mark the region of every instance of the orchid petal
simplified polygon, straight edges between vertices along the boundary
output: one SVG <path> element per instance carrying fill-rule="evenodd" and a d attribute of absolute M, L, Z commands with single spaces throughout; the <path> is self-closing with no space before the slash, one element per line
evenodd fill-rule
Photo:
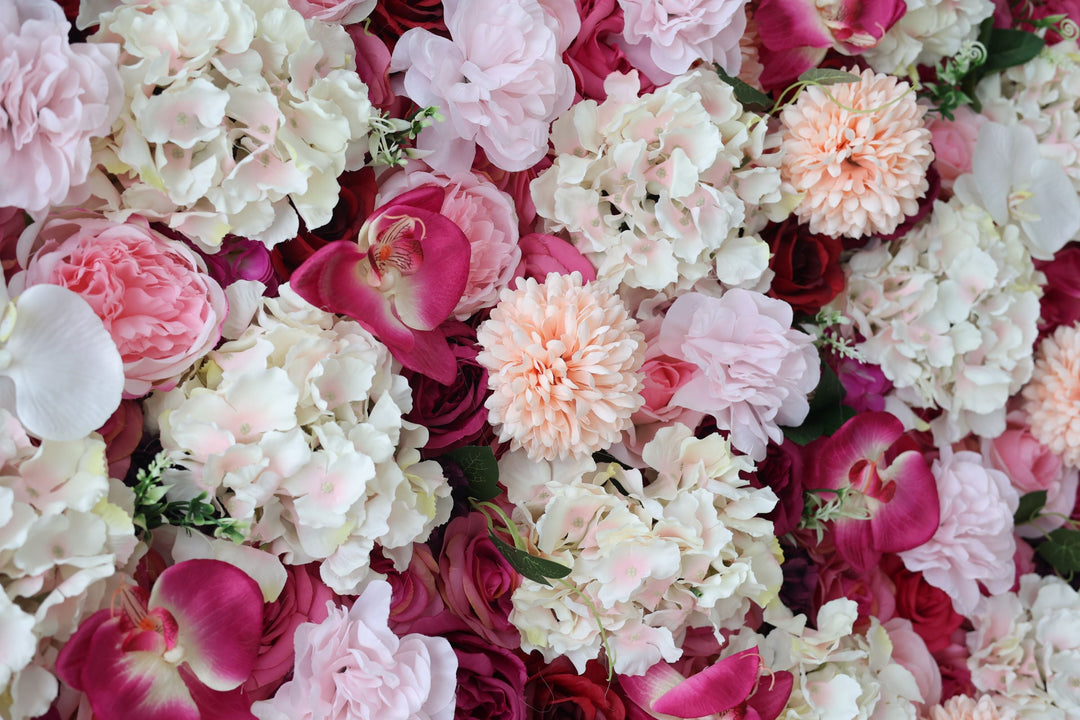
<path fill-rule="evenodd" d="M 866 572 L 880 560 L 882 553 L 873 543 L 874 532 L 871 520 L 852 518 L 840 518 L 833 521 L 833 539 L 837 553 L 858 573 Z"/>
<path fill-rule="evenodd" d="M 784 709 L 790 697 L 794 680 L 792 673 L 785 671 L 776 671 L 768 678 L 764 678 L 759 682 L 757 690 L 750 699 L 749 704 L 757 713 L 760 720 L 775 720 Z"/>
<path fill-rule="evenodd" d="M 201 713 L 200 720 L 256 720 L 256 716 L 251 711 L 252 700 L 242 688 L 224 692 L 212 690 L 203 684 L 186 667 L 180 667 L 180 674 Z"/>
<path fill-rule="evenodd" d="M 2 349 L 10 358 L 10 364 L 0 372 L 10 378 L 15 387 L 16 414 L 28 432 L 44 439 L 63 441 L 80 439 L 104 424 L 119 405 L 125 380 L 122 361 L 114 343 L 101 321 L 81 297 L 66 288 L 46 284 L 30 287 L 19 295 L 15 301 L 16 317 L 10 336 Z"/>
<path fill-rule="evenodd" d="M 935 479 L 923 456 L 918 451 L 907 451 L 897 456 L 881 474 L 882 480 L 892 482 L 894 493 L 889 501 L 878 506 L 871 521 L 874 546 L 882 552 L 895 553 L 909 550 L 925 543 L 938 530 L 940 519 L 940 502 Z"/>
<path fill-rule="evenodd" d="M 149 602 L 150 608 L 161 607 L 173 614 L 177 624 L 177 641 L 183 652 L 183 658 L 199 680 L 214 690 L 230 690 L 244 682 L 253 669 L 262 632 L 262 594 L 256 582 L 243 571 L 228 563 L 215 560 L 199 559 L 178 563 L 165 570 L 154 585 Z"/>
<path fill-rule="evenodd" d="M 760 657 L 755 647 L 720 660 L 685 680 L 656 700 L 651 707 L 654 711 L 689 718 L 696 718 L 728 711 L 744 703 L 752 692 L 757 681 L 760 667 Z"/>
<path fill-rule="evenodd" d="M 393 214 L 407 213 L 412 210 L 418 209 L 437 214 L 440 213 L 445 196 L 445 189 L 435 185 L 425 185 L 405 192 L 392 198 L 373 211 L 373 217 L 377 217 L 388 213 Z"/>
<path fill-rule="evenodd" d="M 109 610 L 100 610 L 84 620 L 79 626 L 77 630 L 60 650 L 56 662 L 56 673 L 64 683 L 77 690 L 84 691 L 88 688 L 83 679 L 82 670 L 89 663 L 91 642 L 96 631 L 101 625 L 110 620 L 112 616 Z"/>
<path fill-rule="evenodd" d="M 442 330 L 437 329 L 429 332 L 418 332 L 414 334 L 412 347 L 406 349 L 387 344 L 394 357 L 407 368 L 424 375 L 444 385 L 453 384 L 458 372 L 457 359 L 450 347 Z"/>
<path fill-rule="evenodd" d="M 877 461 L 904 432 L 902 423 L 894 416 L 885 412 L 867 412 L 855 416 L 842 425 L 829 440 L 820 460 L 817 484 L 819 488 L 836 489 L 849 486 L 849 471 L 861 460 Z"/>
<path fill-rule="evenodd" d="M 685 678 L 669 664 L 661 661 L 655 664 L 643 675 L 631 676 L 620 676 L 620 685 L 629 699 L 643 708 L 651 710 L 654 702 L 683 682 Z"/>
<path fill-rule="evenodd" d="M 469 271 L 471 251 L 470 243 L 456 224 L 441 214 L 410 210 L 410 214 L 423 224 L 424 230 L 422 241 L 423 258 L 415 272 L 398 278 L 394 290 L 394 308 L 405 325 L 418 330 L 432 330 L 448 318 L 464 293 Z"/>
<path fill-rule="evenodd" d="M 832 34 L 827 27 L 817 6 L 812 0 L 762 0 L 755 14 L 759 36 L 763 45 L 773 51 L 787 50 L 805 46 L 820 48 L 830 47 L 833 42 Z"/>

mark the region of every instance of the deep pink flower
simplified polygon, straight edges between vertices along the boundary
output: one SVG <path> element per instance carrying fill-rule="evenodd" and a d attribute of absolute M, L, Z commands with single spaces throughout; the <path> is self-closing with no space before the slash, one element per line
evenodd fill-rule
<path fill-rule="evenodd" d="M 440 326 L 450 315 L 464 292 L 469 269 L 470 245 L 459 227 L 440 213 L 444 192 L 442 188 L 426 186 L 407 192 L 378 208 L 360 230 L 359 242 L 334 242 L 317 251 L 292 273 L 290 284 L 301 297 L 325 310 L 349 316 L 383 342 L 400 363 L 443 384 L 451 384 L 457 371 L 456 361 Z"/>
<path fill-rule="evenodd" d="M 575 78 L 578 96 L 602 102 L 608 96 L 604 86 L 605 79 L 613 72 L 625 74 L 634 69 L 618 42 L 624 27 L 624 13 L 616 0 L 577 0 L 581 22 L 579 33 L 564 54 L 564 60 L 571 69 Z M 641 77 L 642 93 L 652 93 L 655 89 L 654 83 L 646 77 Z"/>
<path fill-rule="evenodd" d="M 521 261 L 516 269 L 515 276 L 531 277 L 542 283 L 549 273 L 568 275 L 575 271 L 580 272 L 585 282 L 590 282 L 596 279 L 596 270 L 573 244 L 554 236 L 538 233 L 531 233 L 521 237 L 518 243 L 521 253 Z"/>

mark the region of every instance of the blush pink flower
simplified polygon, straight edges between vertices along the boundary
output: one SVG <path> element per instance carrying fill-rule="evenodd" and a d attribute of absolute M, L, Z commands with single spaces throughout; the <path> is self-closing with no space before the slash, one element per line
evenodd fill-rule
<path fill-rule="evenodd" d="M 84 183 L 91 165 L 91 138 L 107 134 L 122 105 L 123 89 L 117 68 L 120 47 L 114 44 L 70 44 L 68 38 L 69 24 L 60 6 L 49 0 L 8 0 L 0 5 L 0 168 L 0 207 L 13 206 L 35 212 L 64 201 L 71 187 Z"/>
<path fill-rule="evenodd" d="M 990 694 L 983 694 L 977 701 L 966 695 L 958 695 L 951 697 L 942 704 L 929 708 L 929 720 L 1013 720 L 1016 716 L 1015 711 L 1008 709 L 998 709 L 994 703 Z"/>
<path fill-rule="evenodd" d="M 827 87 L 811 86 L 802 91 L 796 103 L 783 109 L 783 178 L 804 196 L 794 211 L 801 222 L 808 223 L 811 233 L 856 238 L 872 234 L 886 235 L 894 231 L 905 217 L 919 211 L 919 199 L 930 189 L 926 174 L 933 157 L 930 132 L 922 125 L 925 108 L 917 104 L 908 84 L 868 69 L 862 72 L 859 81 Z"/>
<path fill-rule="evenodd" d="M 953 182 L 961 175 L 972 172 L 972 162 L 980 126 L 987 121 L 986 116 L 974 112 L 969 106 L 963 105 L 953 111 L 954 118 L 950 120 L 935 114 L 927 124 L 927 129 L 931 132 L 933 149 L 935 154 L 935 166 L 940 176 L 943 189 L 951 193 Z"/>
<path fill-rule="evenodd" d="M 820 375 L 819 361 L 811 337 L 791 328 L 792 310 L 787 303 L 748 290 L 732 289 L 718 299 L 693 292 L 680 296 L 667 312 L 660 330 L 659 347 L 667 356 L 693 363 L 699 372 L 675 392 L 669 403 L 714 416 L 718 428 L 729 431 L 732 446 L 758 460 L 765 458 L 767 443 L 782 441 L 781 425 L 799 425 L 809 412 L 807 396 L 817 385 Z"/>
<path fill-rule="evenodd" d="M 449 641 L 412 633 L 400 638 L 387 627 L 392 589 L 384 580 L 371 582 L 349 610 L 329 605 L 327 619 L 320 623 L 304 623 L 295 632 L 296 661 L 293 678 L 281 687 L 273 699 L 254 703 L 251 712 L 261 720 L 447 720 L 454 717 L 457 659 Z"/>
<path fill-rule="evenodd" d="M 568 274 L 577 271 L 587 283 L 596 279 L 596 270 L 574 245 L 558 237 L 540 233 L 530 233 L 521 237 L 518 244 L 521 254 L 521 260 L 515 272 L 515 276 L 532 277 L 542 282 L 549 273 Z"/>
<path fill-rule="evenodd" d="M 483 350 L 476 359 L 488 369 L 492 396 L 488 399 L 489 421 L 499 433 L 500 442 L 511 441 L 511 449 L 524 448 L 531 460 L 584 456 L 613 444 L 630 424 L 631 415 L 643 404 L 641 369 L 645 349 L 643 337 L 618 298 L 592 283 L 583 283 L 579 272 L 568 276 L 550 274 L 542 285 L 534 279 L 517 279 L 516 290 L 504 289 L 489 319 L 480 326 L 476 335 Z"/>
<path fill-rule="evenodd" d="M 1030 382 L 1021 390 L 1024 400 L 1023 409 L 1029 417 L 1032 436 L 1060 456 L 1066 465 L 1073 468 L 1080 467 L 1080 416 L 1075 409 L 1076 400 L 1080 397 L 1080 325 L 1067 326 L 1061 325 L 1039 344 L 1036 354 L 1035 367 Z"/>
<path fill-rule="evenodd" d="M 369 16 L 376 4 L 376 0 L 289 0 L 290 6 L 306 18 L 330 23 L 349 24 L 359 23 Z"/>
<path fill-rule="evenodd" d="M 23 237 L 27 244 L 19 250 L 26 269 L 15 281 L 27 287 L 46 283 L 66 287 L 81 296 L 102 320 L 123 359 L 125 379 L 124 392 L 127 397 L 140 397 L 155 387 L 166 387 L 216 345 L 228 305 L 222 288 L 206 274 L 194 252 L 181 242 L 171 240 L 151 229 L 144 219 L 135 217 L 118 224 L 96 215 L 72 213 L 49 218 L 36 227 L 36 235 Z"/>

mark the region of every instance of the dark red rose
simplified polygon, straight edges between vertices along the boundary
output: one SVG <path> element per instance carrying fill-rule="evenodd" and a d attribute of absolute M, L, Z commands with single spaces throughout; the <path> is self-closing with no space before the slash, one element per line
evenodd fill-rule
<path fill-rule="evenodd" d="M 518 720 L 526 717 L 524 692 L 527 675 L 525 665 L 519 655 L 505 648 L 491 644 L 481 637 L 465 631 L 443 633 L 450 643 L 458 660 L 456 707 L 455 720 Z"/>
<path fill-rule="evenodd" d="M 842 243 L 840 239 L 810 233 L 807 228 L 792 218 L 781 223 L 770 225 L 762 234 L 763 239 L 769 244 L 771 252 L 770 267 L 775 274 L 768 295 L 786 301 L 797 311 L 813 315 L 834 298 L 844 289 L 845 281 L 840 261 Z"/>
<path fill-rule="evenodd" d="M 802 480 L 807 470 L 806 460 L 809 449 L 800 446 L 786 439 L 780 446 L 773 443 L 768 444 L 766 457 L 758 466 L 753 479 L 757 485 L 771 488 L 778 497 L 778 504 L 767 517 L 774 523 L 775 535 L 782 536 L 794 530 L 800 521 L 804 507 L 804 488 Z"/>
<path fill-rule="evenodd" d="M 528 720 L 626 720 L 628 716 L 627 703 L 619 694 L 618 690 L 608 679 L 607 670 L 595 660 L 589 662 L 584 673 L 579 674 L 571 661 L 562 655 L 550 664 L 544 662 L 537 652 L 527 660 L 530 676 L 525 688 L 525 696 Z"/>
<path fill-rule="evenodd" d="M 385 41 L 391 49 L 401 35 L 406 31 L 413 28 L 424 28 L 443 35 L 448 35 L 445 25 L 442 0 L 379 0 L 369 18 L 371 30 Z"/>
<path fill-rule="evenodd" d="M 626 73 L 634 69 L 616 42 L 623 32 L 623 12 L 616 0 L 577 0 L 578 12 L 581 19 L 581 28 L 573 42 L 563 55 L 563 60 L 571 69 L 575 77 L 578 97 L 602 101 L 607 97 L 603 86 L 604 81 L 609 74 L 616 71 Z M 642 94 L 655 91 L 655 85 L 639 73 Z"/>
<path fill-rule="evenodd" d="M 439 568 L 428 545 L 416 543 L 409 566 L 403 571 L 396 570 L 393 563 L 383 555 L 381 548 L 377 546 L 371 555 L 370 564 L 372 571 L 384 574 L 392 589 L 392 593 L 388 623 L 390 629 L 400 636 L 412 633 L 431 635 L 440 634 L 446 625 L 442 617 L 447 615 L 445 604 L 438 590 L 436 578 Z M 453 626 L 457 628 L 462 625 L 454 619 Z"/>
<path fill-rule="evenodd" d="M 954 610 L 950 597 L 945 592 L 927 583 L 921 572 L 911 572 L 905 568 L 902 561 L 896 555 L 888 555 L 883 558 L 882 567 L 891 578 L 895 586 L 896 615 L 911 621 L 913 628 L 922 638 L 931 652 L 942 650 L 950 644 L 950 637 L 965 619 Z"/>
<path fill-rule="evenodd" d="M 1040 336 L 1048 335 L 1060 325 L 1071 325 L 1080 319 L 1080 244 L 1070 242 L 1054 256 L 1053 260 L 1047 261 L 1035 260 L 1035 267 L 1046 275 L 1047 279 L 1040 305 L 1041 311 Z"/>

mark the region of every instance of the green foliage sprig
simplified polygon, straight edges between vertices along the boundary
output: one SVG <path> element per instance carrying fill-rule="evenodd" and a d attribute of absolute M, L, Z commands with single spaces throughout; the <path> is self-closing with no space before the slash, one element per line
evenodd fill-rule
<path fill-rule="evenodd" d="M 148 539 L 152 530 L 165 524 L 181 527 L 197 529 L 203 531 L 210 529 L 215 537 L 225 538 L 238 543 L 243 541 L 246 524 L 231 518 L 224 517 L 217 507 L 207 501 L 207 493 L 203 492 L 189 501 L 168 501 L 166 495 L 171 486 L 163 483 L 162 474 L 172 466 L 165 451 L 160 451 L 148 466 L 137 471 L 135 484 L 133 489 L 135 496 L 135 512 L 133 520 L 141 539 Z"/>

